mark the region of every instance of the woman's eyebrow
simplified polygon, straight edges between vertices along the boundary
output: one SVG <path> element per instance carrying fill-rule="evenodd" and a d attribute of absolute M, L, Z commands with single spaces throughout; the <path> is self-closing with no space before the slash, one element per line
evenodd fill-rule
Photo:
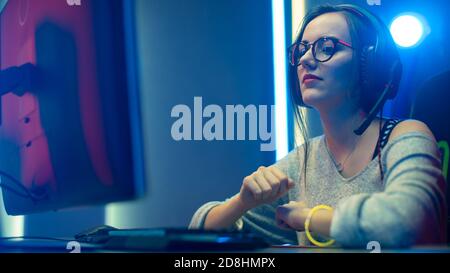
<path fill-rule="evenodd" d="M 334 35 L 325 33 L 325 34 L 319 36 L 318 39 L 325 37 L 337 37 Z M 301 41 L 301 43 L 305 43 L 308 44 L 309 42 L 309 40 L 305 39 Z M 313 41 L 315 41 L 314 39 Z"/>

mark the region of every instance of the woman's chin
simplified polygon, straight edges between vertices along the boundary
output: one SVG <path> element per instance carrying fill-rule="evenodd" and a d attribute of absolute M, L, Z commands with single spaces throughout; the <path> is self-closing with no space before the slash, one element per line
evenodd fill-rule
<path fill-rule="evenodd" d="M 309 89 L 302 92 L 302 97 L 303 101 L 305 104 L 310 106 L 313 107 L 316 105 L 321 104 L 325 98 L 324 97 L 321 93 L 320 95 L 318 90 L 311 90 Z"/>

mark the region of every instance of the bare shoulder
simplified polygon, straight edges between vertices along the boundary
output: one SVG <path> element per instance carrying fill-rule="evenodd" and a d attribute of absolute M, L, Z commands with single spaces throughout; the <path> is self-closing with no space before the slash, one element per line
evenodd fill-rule
<path fill-rule="evenodd" d="M 402 135 L 413 132 L 420 132 L 430 136 L 435 142 L 436 140 L 432 132 L 428 126 L 424 123 L 420 121 L 412 119 L 408 119 L 401 122 L 394 127 L 389 138 L 389 141 L 391 141 Z"/>

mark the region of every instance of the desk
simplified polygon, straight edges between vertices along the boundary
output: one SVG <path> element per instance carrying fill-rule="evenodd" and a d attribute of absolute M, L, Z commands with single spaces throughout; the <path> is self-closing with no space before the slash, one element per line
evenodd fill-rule
<path fill-rule="evenodd" d="M 98 245 L 93 244 L 79 243 L 75 241 L 70 241 L 70 239 L 52 240 L 35 238 L 37 239 L 30 239 L 0 240 L 0 253 L 70 253 L 79 251 L 79 253 L 231 253 L 238 253 L 261 254 L 267 253 L 274 254 L 293 254 L 297 253 L 301 254 L 308 253 L 370 253 L 372 250 L 360 249 L 326 248 L 307 247 L 287 246 L 275 246 L 252 250 L 191 250 L 187 249 L 179 250 L 148 250 L 144 251 L 126 250 L 115 250 L 103 249 Z M 404 249 L 381 249 L 381 253 L 450 253 L 450 247 L 446 246 L 421 246 L 417 247 Z"/>

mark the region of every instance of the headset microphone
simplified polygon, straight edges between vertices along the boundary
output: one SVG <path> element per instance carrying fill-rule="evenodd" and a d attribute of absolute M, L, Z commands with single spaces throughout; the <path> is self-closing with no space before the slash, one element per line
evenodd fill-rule
<path fill-rule="evenodd" d="M 357 135 L 362 135 L 371 123 L 374 118 L 379 111 L 381 106 L 384 105 L 385 102 L 388 98 L 389 91 L 394 87 L 393 84 L 394 82 L 398 82 L 398 77 L 400 76 L 402 67 L 401 68 L 401 63 L 397 60 L 392 66 L 390 70 L 390 76 L 389 80 L 380 96 L 365 119 L 359 127 L 359 128 L 353 131 Z"/>

